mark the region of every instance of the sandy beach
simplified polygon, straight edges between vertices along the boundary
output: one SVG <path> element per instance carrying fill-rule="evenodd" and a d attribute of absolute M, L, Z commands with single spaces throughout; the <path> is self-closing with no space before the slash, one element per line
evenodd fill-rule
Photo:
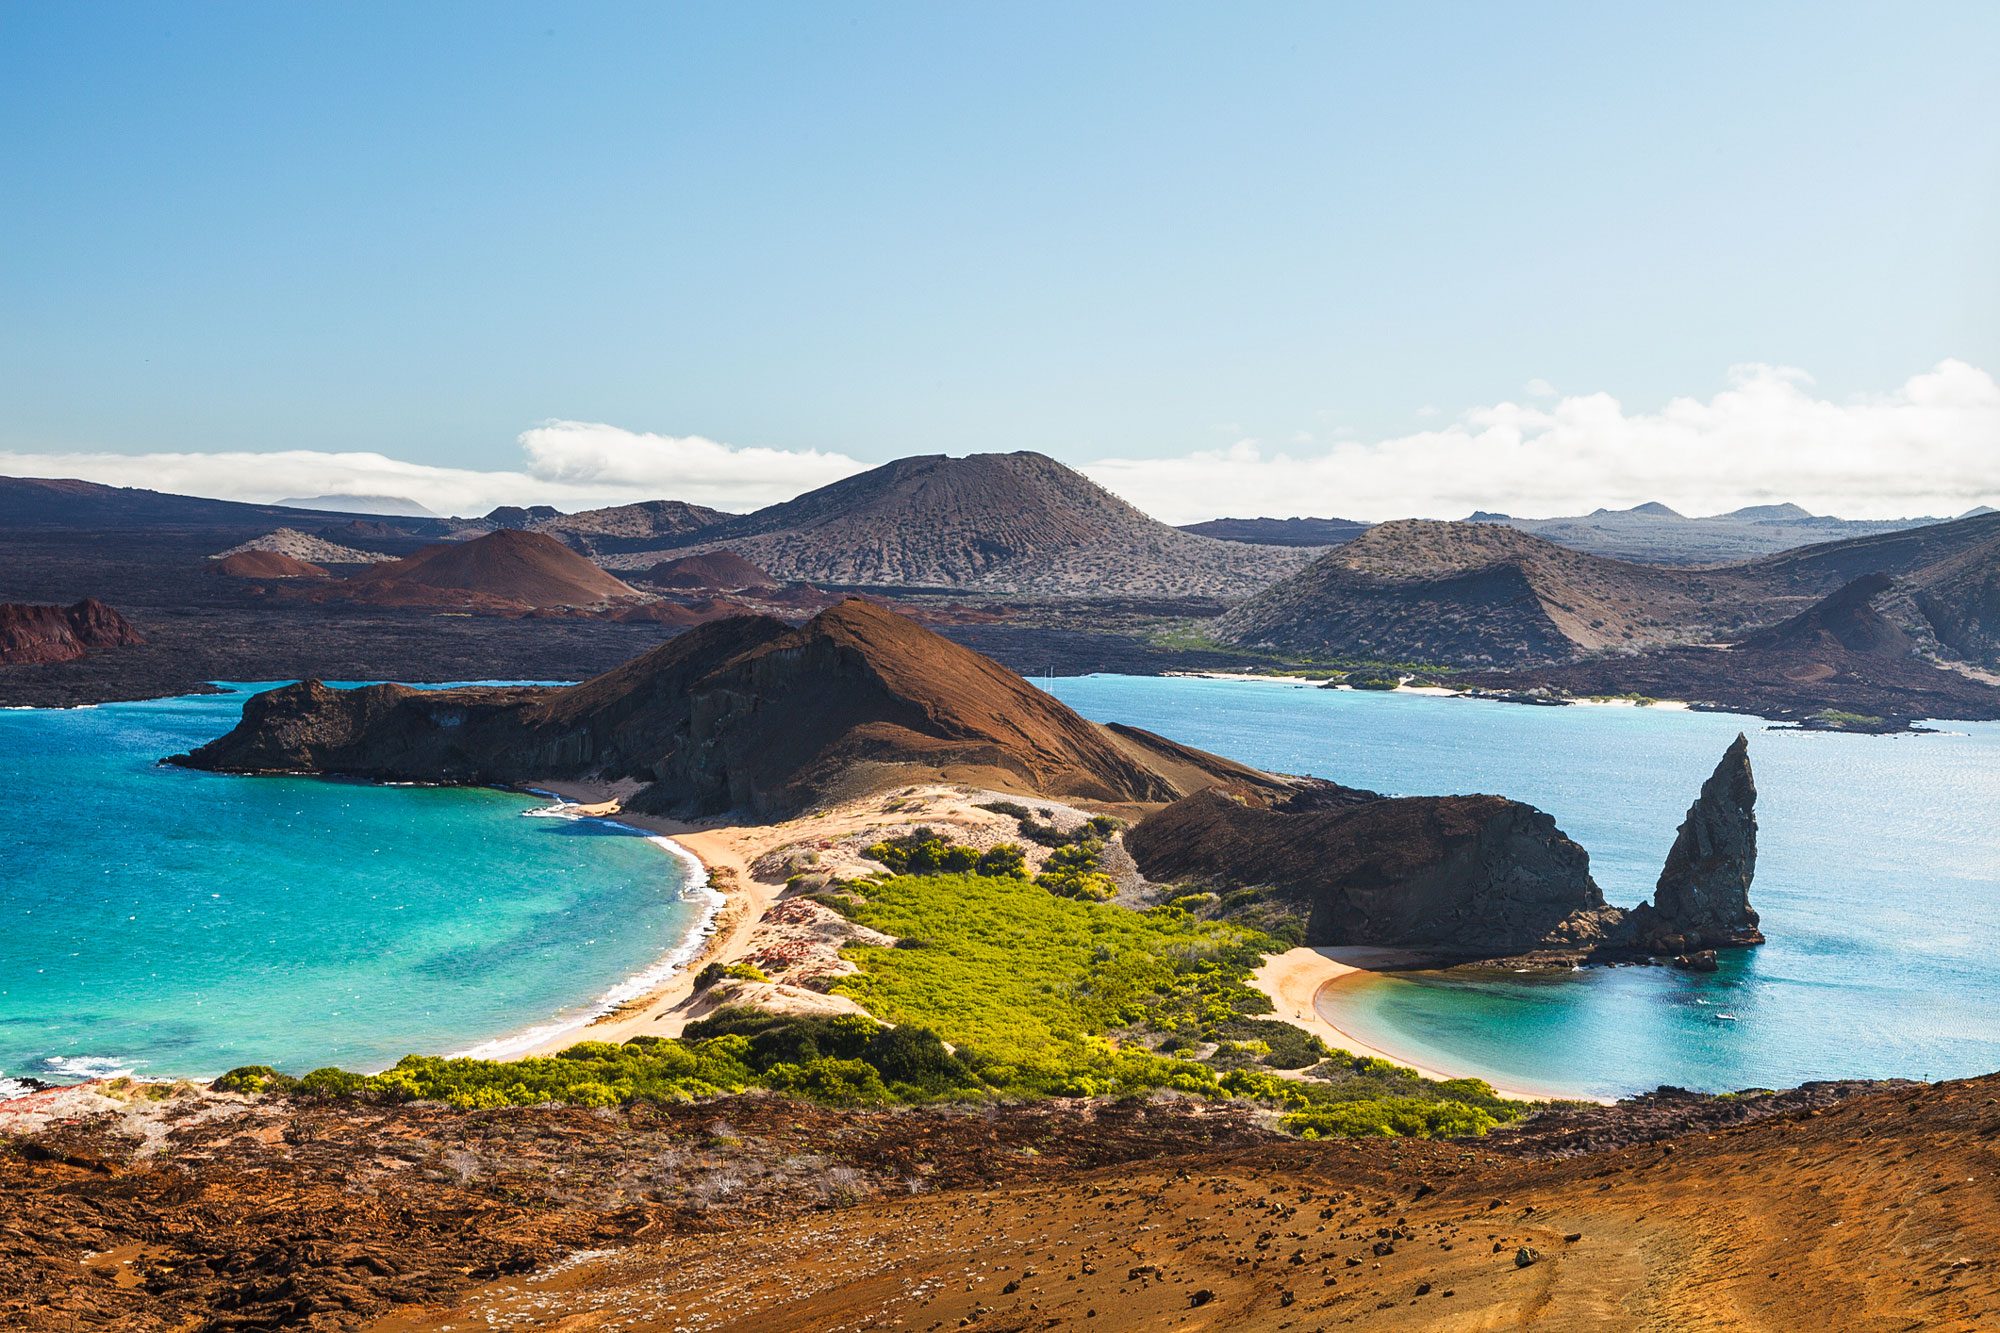
<path fill-rule="evenodd" d="M 1328 987 L 1365 978 L 1376 971 L 1420 965 L 1424 959 L 1396 950 L 1361 948 L 1302 947 L 1268 957 L 1250 981 L 1272 999 L 1276 1016 L 1312 1032 L 1333 1047 L 1361 1056 L 1381 1058 L 1413 1069 L 1426 1078 L 1439 1080 L 1478 1075 L 1448 1072 L 1365 1042 L 1327 1020 L 1317 1002 Z M 1495 1091 L 1506 1097 L 1524 1100 L 1544 1100 L 1559 1094 L 1547 1089 L 1536 1091 L 1494 1084 Z M 1569 1099 L 1606 1101 L 1600 1098 L 1586 1098 L 1568 1094 Z"/>
<path fill-rule="evenodd" d="M 792 849 L 838 857 L 837 844 L 851 844 L 865 831 L 906 827 L 915 822 L 949 828 L 962 840 L 986 844 L 1012 836 L 1013 820 L 978 808 L 977 802 L 997 795 L 935 783 L 876 793 L 783 821 L 754 825 L 694 824 L 623 810 L 634 785 L 550 781 L 527 784 L 530 790 L 556 795 L 580 815 L 606 818 L 666 838 L 699 860 L 708 873 L 709 885 L 722 899 L 702 947 L 653 990 L 583 1024 L 553 1029 L 533 1042 L 503 1043 L 512 1057 L 554 1054 L 580 1041 L 622 1042 L 636 1036 L 673 1037 L 718 1006 L 709 994 L 695 994 L 695 979 L 708 964 L 741 962 L 773 932 L 772 909 L 785 897 L 787 871 L 758 863 L 775 852 Z M 861 1012 L 849 998 L 794 985 L 757 983 L 731 998 L 789 1012 Z M 856 860 L 847 865 L 832 859 L 820 868 L 858 876 L 880 867 Z"/>
<path fill-rule="evenodd" d="M 498 1043 L 508 1057 L 552 1055 L 582 1040 L 620 1042 L 639 1036 L 673 1037 L 717 1006 L 709 994 L 696 995 L 695 979 L 708 964 L 744 961 L 772 909 L 785 895 L 784 877 L 767 866 L 759 879 L 757 865 L 772 852 L 793 847 L 827 847 L 871 828 L 907 824 L 913 819 L 970 830 L 1006 831 L 1005 825 L 976 805 L 986 794 L 942 785 L 912 788 L 899 795 L 879 793 L 786 821 L 760 825 L 694 824 L 624 811 L 632 786 L 549 781 L 530 786 L 567 802 L 579 816 L 608 818 L 670 840 L 700 861 L 721 901 L 702 946 L 651 991 L 581 1024 L 532 1031 L 519 1041 Z M 1419 965 L 1424 960 L 1399 951 L 1375 949 L 1299 948 L 1267 958 L 1250 981 L 1272 998 L 1276 1016 L 1310 1031 L 1333 1047 L 1407 1066 L 1435 1081 L 1467 1076 L 1427 1065 L 1361 1040 L 1326 1020 L 1316 1001 L 1326 987 L 1380 970 Z M 844 997 L 787 985 L 758 986 L 761 1002 L 793 1012 L 858 1012 L 860 1007 Z M 1502 1096 L 1541 1101 L 1552 1093 L 1496 1086 Z"/>

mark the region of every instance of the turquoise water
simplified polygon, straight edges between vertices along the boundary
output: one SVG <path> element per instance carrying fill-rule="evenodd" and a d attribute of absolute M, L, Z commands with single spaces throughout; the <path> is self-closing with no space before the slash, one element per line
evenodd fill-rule
<path fill-rule="evenodd" d="M 299 1072 L 328 1063 L 372 1071 L 410 1052 L 444 1053 L 474 1047 L 562 1016 L 575 1020 L 684 942 L 706 915 L 707 894 L 675 857 L 642 835 L 604 821 L 530 816 L 551 802 L 501 791 L 373 786 L 306 779 L 227 777 L 156 764 L 233 726 L 245 693 L 76 709 L 0 711 L 0 784 L 11 806 L 0 840 L 0 1074 L 60 1081 L 123 1070 L 156 1077 L 209 1075 L 252 1061 Z"/>
<path fill-rule="evenodd" d="M 1323 1000 L 1331 1022 L 1405 1058 L 1535 1091 L 1617 1095 L 1670 1083 L 1714 1092 L 1832 1077 L 1955 1077 L 2000 1070 L 2000 724 L 1947 724 L 1946 734 L 1873 737 L 1774 730 L 1752 717 L 1616 707 L 1539 708 L 1469 700 L 1198 679 L 1099 676 L 1051 681 L 1052 692 L 1092 719 L 1125 721 L 1259 766 L 1318 775 L 1399 795 L 1495 791 L 1541 806 L 1591 852 L 1593 872 L 1613 903 L 1630 906 L 1648 898 L 1679 821 L 1730 738 L 1747 730 L 1759 788 L 1760 858 L 1752 895 L 1770 943 L 1725 955 L 1721 972 L 1703 976 L 1656 968 L 1613 968 L 1482 982 L 1423 973 L 1334 988 Z"/>

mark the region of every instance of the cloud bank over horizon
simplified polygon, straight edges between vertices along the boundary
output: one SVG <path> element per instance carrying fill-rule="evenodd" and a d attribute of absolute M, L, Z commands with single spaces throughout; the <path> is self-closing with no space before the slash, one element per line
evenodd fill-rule
<path fill-rule="evenodd" d="M 550 420 L 516 437 L 523 458 L 519 469 L 493 470 L 442 467 L 393 458 L 380 453 L 293 450 L 124 454 L 101 452 L 32 454 L 0 451 L 0 475 L 77 478 L 107 484 L 262 503 L 294 497 L 329 495 L 389 496 L 415 501 L 438 513 L 474 517 L 501 505 L 550 504 L 567 511 L 653 499 L 677 499 L 721 509 L 745 510 L 776 502 L 863 470 L 867 465 L 841 454 L 731 446 L 702 437 L 635 432 L 600 423 Z"/>
<path fill-rule="evenodd" d="M 1726 388 L 1707 400 L 1676 398 L 1654 413 L 1629 413 L 1609 394 L 1562 395 L 1544 380 L 1530 381 L 1525 394 L 1551 402 L 1504 402 L 1467 411 L 1450 424 L 1387 439 L 1279 445 L 1252 438 L 1177 459 L 1105 459 L 1082 468 L 1092 478 L 1167 522 L 1189 522 L 1215 516 L 1333 516 L 1377 520 L 1399 517 L 1461 518 L 1476 509 L 1547 518 L 1658 501 L 1687 514 L 1719 513 L 1748 505 L 1790 501 L 1817 512 L 1857 518 L 1951 516 L 2000 496 L 2000 386 L 1989 373 L 1960 360 L 1946 360 L 1889 393 L 1839 403 L 1813 396 L 1811 376 L 1797 369 L 1760 364 L 1732 367 Z"/>
<path fill-rule="evenodd" d="M 1530 380 L 1523 398 L 1467 410 L 1446 424 L 1375 441 L 1298 435 L 1279 445 L 1253 438 L 1176 457 L 1100 459 L 1078 469 L 1148 513 L 1174 524 L 1226 516 L 1461 517 L 1478 508 L 1541 517 L 1658 501 L 1693 515 L 1785 500 L 1844 517 L 1950 516 L 1981 503 L 2000 503 L 2000 383 L 1980 368 L 1953 358 L 1887 393 L 1837 402 L 1814 396 L 1809 374 L 1763 363 L 1732 367 L 1726 387 L 1708 399 L 1676 398 L 1655 412 L 1629 412 L 1608 393 L 1565 395 L 1544 379 Z M 790 498 L 871 466 L 845 454 L 730 445 L 702 437 L 639 432 L 603 423 L 551 420 L 518 435 L 519 466 L 498 470 L 440 467 L 374 453 L 294 450 L 132 454 L 0 452 L 0 474 L 55 477 L 259 502 L 322 494 L 387 495 L 413 500 L 441 513 L 480 514 L 500 504 L 550 504 L 568 510 L 665 497 L 739 512 Z"/>

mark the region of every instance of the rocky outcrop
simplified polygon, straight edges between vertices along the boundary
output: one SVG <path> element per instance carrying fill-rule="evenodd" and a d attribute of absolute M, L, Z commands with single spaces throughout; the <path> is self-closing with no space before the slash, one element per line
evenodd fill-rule
<path fill-rule="evenodd" d="M 331 773 L 379 779 L 473 784 L 585 778 L 640 781 L 633 808 L 694 817 L 734 810 L 755 816 L 783 815 L 833 796 L 916 778 L 956 780 L 1014 791 L 1116 804 L 1165 802 L 1214 784 L 1275 797 L 1289 784 L 1224 759 L 1090 723 L 1004 668 L 884 608 L 852 599 L 795 628 L 767 616 L 735 616 L 697 627 L 623 666 L 574 687 L 416 690 L 389 684 L 339 691 L 311 681 L 254 696 L 235 730 L 176 762 L 222 771 Z"/>
<path fill-rule="evenodd" d="M 1273 804 L 1207 791 L 1179 801 L 1141 822 L 1126 835 L 1126 845 L 1148 879 L 1221 888 L 1269 887 L 1304 917 L 1306 945 L 1398 947 L 1463 961 L 1542 955 L 1594 960 L 1669 955 L 1691 970 L 1714 970 L 1713 949 L 1762 942 L 1747 892 L 1755 867 L 1755 793 L 1744 736 L 1737 737 L 1684 821 L 1651 903 L 1629 911 L 1609 905 L 1592 877 L 1586 851 L 1561 832 L 1550 815 L 1525 804 L 1494 795 L 1393 798 L 1327 785 Z"/>
<path fill-rule="evenodd" d="M 1756 789 L 1748 755 L 1747 736 L 1739 734 L 1706 782 L 1679 829 L 1656 887 L 1653 903 L 1632 913 L 1634 928 L 1644 936 L 1641 943 L 1651 951 L 1692 956 L 1695 969 L 1702 970 L 1699 953 L 1719 947 L 1762 943 L 1758 913 L 1750 906 L 1748 891 L 1754 875 L 1757 854 Z"/>
<path fill-rule="evenodd" d="M 1216 793 L 1197 794 L 1153 815 L 1128 832 L 1125 844 L 1150 879 L 1226 886 L 1272 885 L 1305 915 L 1305 944 L 1407 948 L 1462 958 L 1489 958 L 1548 950 L 1593 951 L 1613 940 L 1624 915 L 1608 905 L 1590 873 L 1587 851 L 1563 834 L 1551 816 L 1524 803 L 1493 795 L 1389 798 L 1343 790 L 1343 799 L 1260 808 Z"/>
<path fill-rule="evenodd" d="M 0 604 L 0 665 L 54 664 L 77 660 L 93 649 L 137 646 L 146 642 L 125 617 L 96 598 L 86 598 L 70 606 L 11 603 Z"/>

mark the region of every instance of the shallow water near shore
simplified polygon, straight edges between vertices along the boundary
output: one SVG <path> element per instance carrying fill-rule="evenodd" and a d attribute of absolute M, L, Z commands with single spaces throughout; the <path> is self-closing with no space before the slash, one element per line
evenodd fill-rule
<path fill-rule="evenodd" d="M 1611 901 L 1627 907 L 1648 899 L 1680 819 L 1730 739 L 1748 731 L 1759 790 L 1760 858 L 1752 895 L 1770 943 L 1723 955 L 1720 972 L 1705 976 L 1652 967 L 1602 968 L 1561 976 L 1422 973 L 1358 978 L 1322 994 L 1324 1016 L 1359 1039 L 1419 1063 L 1547 1092 L 1617 1096 L 1669 1083 L 1713 1092 L 1842 1077 L 1948 1078 L 2000 1070 L 2000 724 L 1940 724 L 1945 734 L 1876 737 L 1788 731 L 1742 716 L 1619 706 L 1528 707 L 1484 701 L 1191 678 L 1093 676 L 1044 683 L 1089 718 L 1128 722 L 1260 767 L 1313 774 L 1398 795 L 1499 792 L 1544 808 L 1591 853 L 1593 873 Z"/>
<path fill-rule="evenodd" d="M 298 778 L 238 778 L 160 766 L 156 761 L 224 733 L 239 717 L 245 692 L 73 709 L 0 711 L 0 780 L 13 806 L 0 839 L 0 1096 L 10 1075 L 59 1082 L 126 1071 L 149 1077 L 211 1076 L 241 1063 L 267 1063 L 295 1073 L 326 1064 L 376 1070 L 411 1052 L 444 1053 L 477 1046 L 562 1016 L 579 1020 L 622 981 L 656 965 L 706 917 L 707 903 L 682 862 L 637 832 L 604 821 L 545 817 L 549 800 L 493 790 L 379 786 Z"/>

